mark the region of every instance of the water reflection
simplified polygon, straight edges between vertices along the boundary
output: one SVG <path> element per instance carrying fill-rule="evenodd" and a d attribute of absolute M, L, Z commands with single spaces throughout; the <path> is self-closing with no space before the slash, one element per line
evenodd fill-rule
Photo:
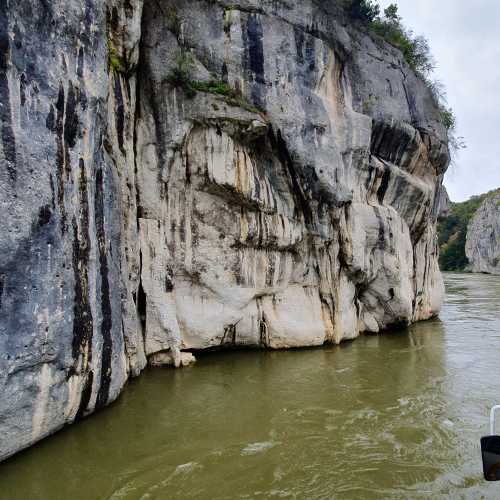
<path fill-rule="evenodd" d="M 488 409 L 500 395 L 497 378 L 500 345 L 498 303 L 500 296 L 500 279 L 482 276 L 447 275 L 448 302 L 440 319 L 415 325 L 406 332 L 363 338 L 336 348 L 282 352 L 242 352 L 203 356 L 196 367 L 180 371 L 162 370 L 149 371 L 131 384 L 118 403 L 76 426 L 70 428 L 0 466 L 0 497 L 12 499 L 167 498 L 389 498 L 443 496 L 476 498 L 493 494 L 495 486 L 482 482 L 478 437 L 486 429 Z"/>

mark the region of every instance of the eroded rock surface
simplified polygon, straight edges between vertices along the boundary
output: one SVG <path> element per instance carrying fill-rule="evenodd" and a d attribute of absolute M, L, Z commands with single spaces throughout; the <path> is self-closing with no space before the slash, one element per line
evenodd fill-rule
<path fill-rule="evenodd" d="M 439 311 L 444 290 L 437 262 L 436 222 L 442 197 L 442 179 L 449 161 L 446 133 L 432 95 L 393 48 L 360 32 L 334 3 L 326 8 L 318 1 L 98 0 L 75 1 L 0 0 L 0 177 L 0 202 L 4 212 L 0 225 L 0 459 L 7 456 L 115 399 L 129 377 L 138 375 L 147 363 L 183 365 L 194 361 L 186 350 L 241 346 L 279 348 L 323 345 L 431 317 Z M 172 72 L 188 57 L 190 77 L 197 82 L 223 81 L 232 88 L 231 97 L 198 90 L 192 94 L 172 84 Z"/>
<path fill-rule="evenodd" d="M 500 275 L 500 192 L 498 191 L 487 197 L 477 211 L 469 225 L 467 233 L 466 248 L 466 254 L 470 264 L 470 271 L 475 272 Z"/>

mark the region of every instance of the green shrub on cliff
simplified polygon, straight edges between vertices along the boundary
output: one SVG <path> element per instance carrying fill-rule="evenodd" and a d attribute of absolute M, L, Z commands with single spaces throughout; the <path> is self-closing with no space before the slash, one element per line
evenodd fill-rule
<path fill-rule="evenodd" d="M 195 89 L 192 88 L 190 84 L 191 80 L 191 76 L 194 66 L 193 60 L 190 54 L 183 51 L 181 51 L 176 58 L 174 67 L 170 71 L 167 77 L 167 82 L 173 87 L 183 89 L 188 97 L 194 97 L 195 93 Z"/>
<path fill-rule="evenodd" d="M 108 38 L 108 70 L 111 72 L 122 73 L 126 73 L 126 65 L 122 57 L 121 58 L 119 52 L 116 48 L 110 38 Z"/>
<path fill-rule="evenodd" d="M 349 13 L 352 18 L 359 20 L 364 23 L 368 24 L 373 22 L 377 17 L 380 13 L 380 9 L 379 5 L 370 0 L 351 0 L 349 7 Z"/>
<path fill-rule="evenodd" d="M 176 59 L 175 64 L 169 73 L 166 80 L 173 87 L 182 89 L 186 96 L 190 99 L 194 98 L 197 92 L 208 93 L 222 97 L 229 105 L 240 107 L 250 112 L 257 113 L 263 113 L 263 111 L 254 106 L 246 100 L 242 93 L 232 87 L 226 82 L 214 79 L 209 81 L 201 81 L 193 79 L 194 67 L 194 62 L 191 54 L 181 51 Z"/>
<path fill-rule="evenodd" d="M 432 72 L 435 66 L 434 62 L 427 39 L 422 36 L 415 36 L 411 30 L 406 29 L 402 23 L 402 19 L 398 13 L 398 8 L 396 4 L 391 4 L 388 8 L 384 9 L 384 17 L 376 16 L 371 23 L 371 29 L 389 43 L 397 48 L 402 52 L 405 59 L 412 69 L 424 76 Z"/>
<path fill-rule="evenodd" d="M 416 72 L 429 88 L 441 113 L 441 121 L 447 132 L 452 161 L 456 158 L 458 151 L 466 147 L 463 138 L 458 136 L 456 132 L 456 118 L 451 108 L 447 105 L 446 94 L 443 86 L 440 82 L 433 80 L 430 76 L 436 66 L 427 39 L 422 36 L 416 36 L 412 31 L 407 29 L 403 24 L 396 4 L 391 4 L 386 8 L 381 17 L 379 5 L 370 0 L 347 0 L 347 11 L 352 18 L 359 20 L 368 26 L 369 30 L 382 38 L 388 43 L 400 50 L 408 65 Z"/>

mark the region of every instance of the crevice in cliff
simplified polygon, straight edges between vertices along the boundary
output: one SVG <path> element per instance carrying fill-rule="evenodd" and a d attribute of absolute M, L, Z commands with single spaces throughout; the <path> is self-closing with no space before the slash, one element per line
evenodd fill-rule
<path fill-rule="evenodd" d="M 146 327 L 147 319 L 147 297 L 143 287 L 142 278 L 140 278 L 139 285 L 137 295 L 137 304 L 136 304 L 139 323 L 141 330 L 143 341 L 145 342 Z M 142 251 L 141 253 L 141 271 L 142 269 Z"/>
<path fill-rule="evenodd" d="M 407 75 L 404 71 L 400 64 L 400 66 L 397 66 L 401 73 L 403 78 L 402 80 L 402 84 L 410 116 L 412 124 L 413 123 L 415 123 L 415 118 L 414 120 L 415 112 L 415 104 L 410 98 L 406 84 Z"/>
<path fill-rule="evenodd" d="M 292 192 L 298 207 L 300 207 L 303 216 L 307 225 L 311 225 L 313 221 L 312 211 L 300 182 L 300 178 L 298 172 L 296 171 L 294 163 L 287 146 L 286 142 L 283 137 L 279 129 L 275 135 L 271 127 L 269 129 L 269 138 L 274 149 L 277 151 L 280 161 L 285 168 L 292 185 Z M 299 219 L 298 214 L 296 214 L 296 218 Z"/>

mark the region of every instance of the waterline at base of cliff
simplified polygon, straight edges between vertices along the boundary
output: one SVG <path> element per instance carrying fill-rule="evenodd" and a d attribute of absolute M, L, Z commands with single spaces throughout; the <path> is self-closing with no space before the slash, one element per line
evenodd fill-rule
<path fill-rule="evenodd" d="M 151 369 L 128 385 L 118 402 L 0 465 L 0 491 L 9 492 L 9 500 L 61 498 L 84 499 L 192 498 L 229 499 L 247 497 L 374 499 L 448 497 L 495 498 L 497 486 L 483 482 L 479 444 L 479 436 L 488 434 L 488 412 L 498 395 L 497 372 L 500 344 L 498 306 L 500 299 L 500 278 L 481 275 L 446 274 L 447 299 L 440 318 L 413 325 L 408 331 L 382 336 L 365 336 L 337 347 L 275 352 L 259 351 L 216 353 L 200 357 L 197 367 L 183 370 Z"/>
<path fill-rule="evenodd" d="M 99 0 L 51 2 L 22 0 L 0 3 L 0 97 L 1 141 L 0 204 L 9 216 L 0 218 L 0 460 L 115 401 L 129 380 L 149 366 L 163 363 L 180 366 L 190 361 L 189 350 L 248 347 L 275 349 L 329 345 L 435 317 L 441 308 L 444 289 L 438 262 L 436 222 L 443 195 L 442 181 L 450 160 L 447 130 L 437 95 L 399 50 L 352 17 L 338 2 L 254 0 Z"/>

